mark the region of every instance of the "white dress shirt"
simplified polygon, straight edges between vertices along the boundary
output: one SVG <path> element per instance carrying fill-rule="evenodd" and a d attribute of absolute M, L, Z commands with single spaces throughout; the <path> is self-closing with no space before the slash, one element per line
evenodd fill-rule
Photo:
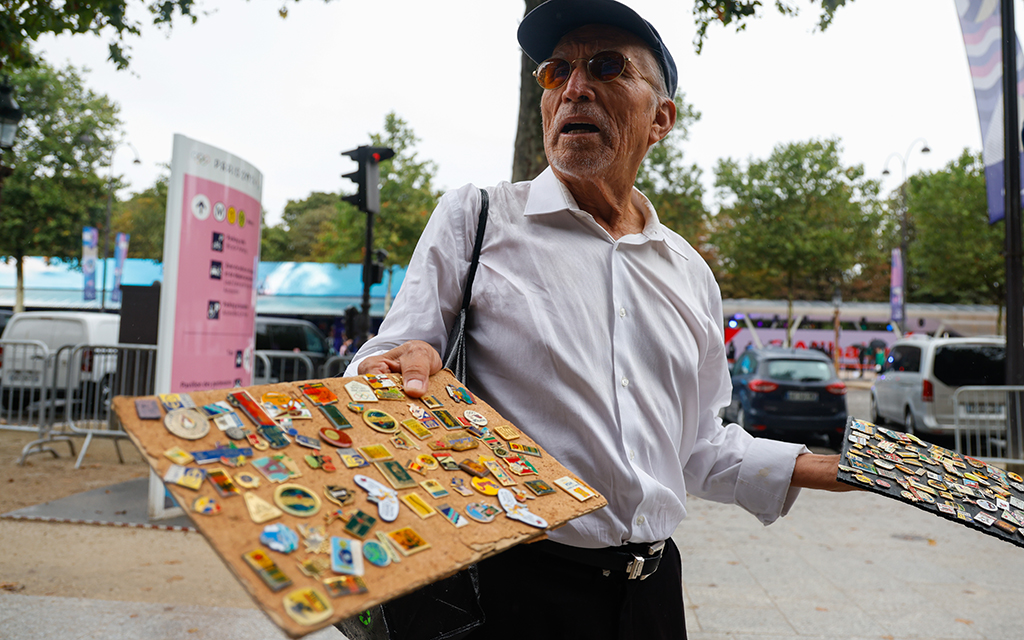
<path fill-rule="evenodd" d="M 730 399 L 720 291 L 707 263 L 680 236 L 660 224 L 651 203 L 635 188 L 633 199 L 647 215 L 644 232 L 613 239 L 574 199 L 549 168 L 533 181 L 491 187 L 489 215 L 472 297 L 468 335 L 468 388 L 541 445 L 582 480 L 607 498 L 609 505 L 550 533 L 551 540 L 591 548 L 667 539 L 686 515 L 686 493 L 716 501 L 738 504 L 767 525 L 788 511 L 799 490 L 789 487 L 796 456 L 806 447 L 752 437 L 736 424 L 723 425 L 717 413 Z M 365 344 L 345 374 L 356 375 L 359 361 L 414 339 L 426 341 L 443 354 L 450 327 L 458 314 L 479 218 L 480 190 L 469 185 L 444 194 L 418 242 L 403 284 L 377 336 Z"/>

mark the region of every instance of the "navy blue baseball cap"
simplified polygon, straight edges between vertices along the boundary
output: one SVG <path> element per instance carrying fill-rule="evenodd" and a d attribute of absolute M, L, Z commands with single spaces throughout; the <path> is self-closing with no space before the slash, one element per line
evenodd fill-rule
<path fill-rule="evenodd" d="M 628 6 L 614 0 L 547 0 L 525 16 L 518 29 L 517 38 L 524 52 L 535 62 L 539 63 L 549 58 L 560 40 L 569 32 L 588 24 L 604 24 L 620 28 L 634 34 L 647 44 L 662 69 L 669 95 L 674 97 L 678 80 L 678 71 L 674 60 L 657 30 Z"/>

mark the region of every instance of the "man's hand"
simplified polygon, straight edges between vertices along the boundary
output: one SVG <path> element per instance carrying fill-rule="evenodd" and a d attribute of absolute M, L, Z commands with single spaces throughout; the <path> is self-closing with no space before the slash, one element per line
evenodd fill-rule
<path fill-rule="evenodd" d="M 367 358 L 358 364 L 358 374 L 402 373 L 404 383 L 403 387 L 406 394 L 412 397 L 422 397 L 426 392 L 428 378 L 442 369 L 442 361 L 436 350 L 426 342 L 416 340 L 405 343 L 381 355 Z"/>
<path fill-rule="evenodd" d="M 797 457 L 792 477 L 791 486 L 796 487 L 835 491 L 846 491 L 857 490 L 854 486 L 839 482 L 837 477 L 840 455 L 829 456 L 805 453 Z"/>

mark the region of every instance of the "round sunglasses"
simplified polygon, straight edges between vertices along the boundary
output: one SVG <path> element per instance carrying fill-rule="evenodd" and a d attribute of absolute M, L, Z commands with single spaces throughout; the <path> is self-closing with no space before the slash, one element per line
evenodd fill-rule
<path fill-rule="evenodd" d="M 603 51 L 596 54 L 587 61 L 585 67 L 590 78 L 599 82 L 606 83 L 613 81 L 624 73 L 627 62 L 633 65 L 634 69 L 639 76 L 653 88 L 653 84 L 641 73 L 631 59 L 616 51 Z M 568 80 L 576 63 L 584 58 L 579 58 L 569 61 L 558 58 L 551 58 L 541 63 L 533 73 L 539 85 L 546 90 L 558 88 Z"/>

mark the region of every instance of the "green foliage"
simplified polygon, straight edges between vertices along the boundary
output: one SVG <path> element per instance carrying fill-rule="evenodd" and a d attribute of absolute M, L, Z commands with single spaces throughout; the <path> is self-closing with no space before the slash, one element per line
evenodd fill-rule
<path fill-rule="evenodd" d="M 726 26 L 734 23 L 737 31 L 744 30 L 749 21 L 758 17 L 765 3 L 761 0 L 695 0 L 693 10 L 697 31 L 693 41 L 695 49 L 699 54 L 707 37 L 707 30 L 712 23 L 719 22 Z M 831 25 L 836 9 L 846 4 L 848 0 L 808 0 L 808 4 L 815 6 L 820 5 L 818 28 L 824 31 Z M 775 7 L 782 15 L 796 15 L 800 8 L 794 3 L 783 0 L 774 0 Z"/>
<path fill-rule="evenodd" d="M 687 239 L 694 247 L 708 258 L 708 213 L 703 204 L 703 188 L 700 183 L 701 169 L 695 164 L 685 165 L 682 143 L 689 139 L 689 130 L 702 116 L 693 106 L 685 103 L 685 93 L 679 92 L 675 98 L 677 109 L 677 120 L 675 126 L 666 138 L 652 147 L 639 169 L 635 184 L 651 201 L 661 222 Z"/>
<path fill-rule="evenodd" d="M 155 260 L 161 263 L 163 248 L 169 175 L 165 174 L 158 177 L 155 184 L 140 192 L 132 194 L 128 200 L 117 205 L 112 220 L 112 228 L 114 232 L 122 232 L 130 234 L 129 257 Z"/>
<path fill-rule="evenodd" d="M 908 261 L 912 300 L 919 302 L 932 302 L 974 304 L 1002 304 L 1005 300 L 1005 268 L 1004 251 L 1005 229 L 1003 224 L 989 225 L 988 220 L 984 165 L 980 155 L 966 150 L 941 171 L 917 174 L 908 180 L 907 198 L 911 233 Z"/>
<path fill-rule="evenodd" d="M 735 159 L 721 159 L 715 169 L 719 197 L 726 201 L 715 221 L 716 227 L 712 240 L 720 251 L 720 280 L 724 297 L 808 299 L 830 299 L 835 286 L 858 272 L 866 261 L 876 258 L 879 248 L 876 233 L 881 216 L 877 203 L 878 183 L 865 178 L 862 166 L 844 167 L 840 161 L 840 145 L 837 139 L 778 145 L 767 160 L 750 160 L 745 171 Z"/>
<path fill-rule="evenodd" d="M 78 259 L 81 254 L 82 227 L 88 225 L 103 228 L 107 191 L 106 180 L 98 174 L 106 168 L 119 131 L 118 108 L 106 97 L 85 88 L 82 72 L 70 66 L 60 69 L 41 63 L 31 68 L 9 70 L 17 101 L 25 113 L 15 143 L 13 154 L 5 154 L 4 163 L 15 168 L 4 184 L 0 206 L 0 254 L 18 260 L 27 255 Z"/>
<path fill-rule="evenodd" d="M 431 160 L 419 160 L 414 148 L 418 140 L 410 126 L 393 112 L 386 115 L 383 134 L 371 134 L 371 145 L 391 147 L 396 155 L 391 159 L 380 163 L 381 185 L 381 212 L 375 219 L 374 231 L 375 239 L 374 246 L 388 251 L 387 265 L 407 265 L 417 242 L 441 193 L 435 190 L 432 184 L 437 165 Z M 318 236 L 331 260 L 343 264 L 362 262 L 365 242 L 366 215 L 345 202 L 338 204 L 339 215 L 335 218 L 331 230 Z"/>

